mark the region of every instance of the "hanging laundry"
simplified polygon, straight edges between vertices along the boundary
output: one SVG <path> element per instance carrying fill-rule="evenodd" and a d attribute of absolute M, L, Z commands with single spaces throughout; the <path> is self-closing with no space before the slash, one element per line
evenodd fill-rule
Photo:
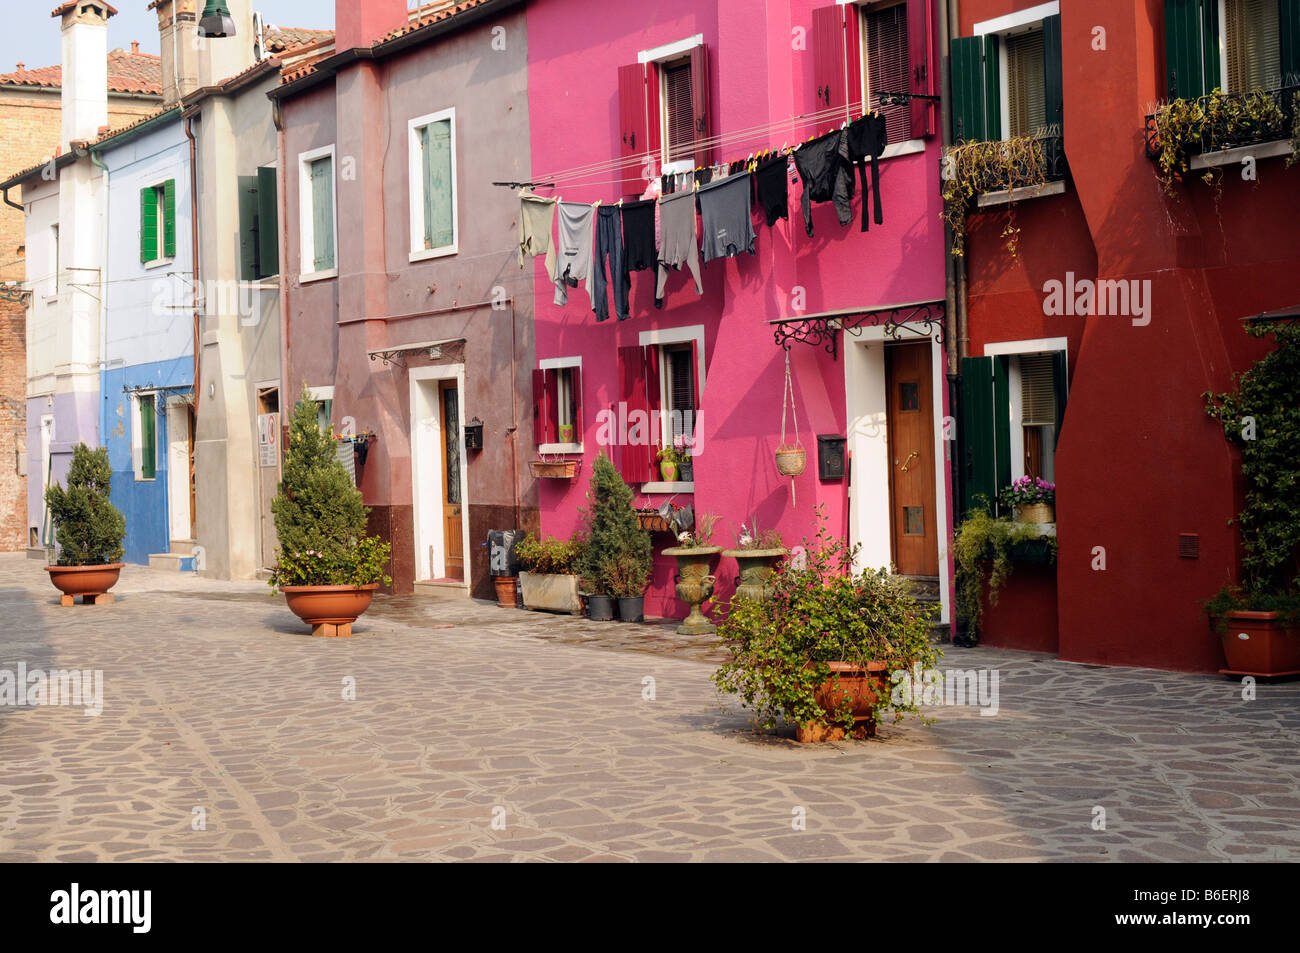
<path fill-rule="evenodd" d="M 655 296 L 655 307 L 662 308 L 665 288 L 670 268 L 679 270 L 684 266 L 689 269 L 694 279 L 698 294 L 703 295 L 699 266 L 699 250 L 696 232 L 695 194 L 690 191 L 659 200 L 662 238 L 658 259 L 658 277 Z"/>
<path fill-rule="evenodd" d="M 576 287 L 580 281 L 586 281 L 589 276 L 593 255 L 593 237 L 596 206 L 577 203 L 560 202 L 558 206 L 558 261 L 556 267 L 554 304 L 562 306 L 568 304 L 568 287 Z"/>
<path fill-rule="evenodd" d="M 849 162 L 846 130 L 840 129 L 814 139 L 796 150 L 794 154 L 796 166 L 804 184 L 801 202 L 806 231 L 810 238 L 813 234 L 810 203 L 833 201 L 840 225 L 847 225 L 852 217 L 850 203 L 855 191 L 852 168 Z"/>
<path fill-rule="evenodd" d="M 676 175 L 669 173 L 665 173 L 661 178 L 661 194 L 670 194 L 675 191 L 676 183 Z"/>
<path fill-rule="evenodd" d="M 788 161 L 785 156 L 777 156 L 759 163 L 753 175 L 755 199 L 764 212 L 766 223 L 770 228 L 779 219 L 788 219 L 788 185 L 786 177 Z"/>
<path fill-rule="evenodd" d="M 656 201 L 626 202 L 622 207 L 622 223 L 624 254 L 624 273 L 652 269 L 657 265 L 658 258 L 655 225 Z"/>
<path fill-rule="evenodd" d="M 874 220 L 878 226 L 883 223 L 879 178 L 878 160 L 887 145 L 887 131 L 884 117 L 878 114 L 867 114 L 850 123 L 846 130 L 850 162 L 859 172 L 863 202 L 861 232 L 869 231 L 867 207 L 868 184 L 866 159 L 870 160 Z"/>
<path fill-rule="evenodd" d="M 549 281 L 555 281 L 555 250 L 552 240 L 552 231 L 556 202 L 552 199 L 539 196 L 528 190 L 521 190 L 521 208 L 519 222 L 519 265 L 524 268 L 525 256 L 545 255 L 545 265 Z"/>
<path fill-rule="evenodd" d="M 595 267 L 591 283 L 592 306 L 598 322 L 607 320 L 609 316 L 607 284 L 612 284 L 615 310 L 619 321 L 629 318 L 629 282 L 625 267 L 620 210 L 619 206 L 604 206 L 597 210 L 595 230 Z M 608 260 L 608 281 L 606 275 L 606 264 Z"/>
<path fill-rule="evenodd" d="M 733 257 L 743 252 L 755 253 L 755 234 L 752 223 L 752 189 L 749 173 L 726 177 L 700 189 L 698 195 L 702 223 L 703 261 L 707 263 L 718 258 Z"/>
<path fill-rule="evenodd" d="M 707 167 L 696 170 L 693 174 L 693 179 L 694 183 L 701 186 L 709 183 L 712 179 L 713 172 L 712 168 Z"/>

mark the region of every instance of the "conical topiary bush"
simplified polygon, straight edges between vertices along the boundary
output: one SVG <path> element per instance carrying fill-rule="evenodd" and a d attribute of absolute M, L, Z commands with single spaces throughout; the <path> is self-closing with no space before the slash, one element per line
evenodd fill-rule
<path fill-rule="evenodd" d="M 56 483 L 47 488 L 45 498 L 56 533 L 59 550 L 57 561 L 58 566 L 85 566 L 113 564 L 122 557 L 125 532 L 125 517 L 110 501 L 111 468 L 106 448 L 91 449 L 84 442 L 75 446 L 65 488 Z"/>
<path fill-rule="evenodd" d="M 581 563 L 580 576 L 600 593 L 619 598 L 628 598 L 643 595 L 651 568 L 652 550 L 649 534 L 641 528 L 633 503 L 633 493 L 606 454 L 597 457 L 587 495 L 587 506 L 582 509 L 587 547 Z"/>

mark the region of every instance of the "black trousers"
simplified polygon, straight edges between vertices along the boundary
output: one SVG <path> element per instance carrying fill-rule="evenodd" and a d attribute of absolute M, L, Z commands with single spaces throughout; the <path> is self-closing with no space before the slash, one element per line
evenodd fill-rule
<path fill-rule="evenodd" d="M 630 280 L 625 269 L 622 235 L 621 209 L 617 206 L 601 206 L 597 211 L 594 244 L 594 271 L 592 277 L 592 292 L 593 310 L 598 321 L 607 320 L 609 316 L 607 284 L 612 285 L 617 316 L 620 321 L 629 319 Z M 609 266 L 608 279 L 606 275 L 606 259 Z"/>

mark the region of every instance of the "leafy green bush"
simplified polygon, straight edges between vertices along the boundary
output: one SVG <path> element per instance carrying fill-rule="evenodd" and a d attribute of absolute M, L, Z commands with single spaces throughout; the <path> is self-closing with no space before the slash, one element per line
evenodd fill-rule
<path fill-rule="evenodd" d="M 1234 376 L 1235 390 L 1224 394 L 1203 394 L 1207 413 L 1219 421 L 1229 442 L 1240 449 L 1245 487 L 1245 504 L 1235 521 L 1243 539 L 1243 589 L 1253 607 L 1272 595 L 1300 595 L 1300 449 L 1300 409 L 1296 382 L 1300 380 L 1300 326 L 1255 324 L 1246 329 L 1253 337 L 1275 334 L 1277 347 L 1244 373 Z"/>
<path fill-rule="evenodd" d="M 585 543 L 576 536 L 568 540 L 562 540 L 549 537 L 540 540 L 530 534 L 515 547 L 515 554 L 522 570 L 531 573 L 565 575 L 577 574 L 578 568 L 586 549 Z"/>
<path fill-rule="evenodd" d="M 982 587 L 988 583 L 990 604 L 996 605 L 1000 588 L 1012 571 L 1014 550 L 1017 546 L 1045 539 L 1054 559 L 1057 543 L 1055 537 L 1043 537 L 1033 524 L 1020 523 L 1008 518 L 995 518 L 985 509 L 972 509 L 958 528 L 954 540 L 954 554 L 957 570 L 957 605 L 959 617 L 967 621 L 967 642 L 972 645 L 977 641 L 982 621 Z M 986 573 L 984 567 L 986 563 L 990 565 Z"/>
<path fill-rule="evenodd" d="M 391 548 L 386 541 L 365 535 L 368 510 L 359 491 L 337 459 L 335 440 L 319 428 L 317 406 L 305 387 L 293 413 L 279 492 L 271 503 L 279 541 L 277 566 L 273 569 L 270 584 L 273 588 L 301 585 L 366 585 L 379 582 L 389 586 L 392 580 L 385 571 Z"/>
<path fill-rule="evenodd" d="M 890 670 L 910 669 L 915 663 L 930 669 L 941 655 L 929 638 L 929 626 L 939 607 L 920 603 L 911 595 L 909 582 L 882 569 L 854 572 L 853 564 L 859 547 L 850 548 L 828 531 L 824 508 L 818 507 L 819 530 L 815 541 L 805 541 L 807 556 L 803 569 L 788 560 L 770 579 L 771 595 L 765 602 L 736 597 L 718 635 L 731 656 L 712 676 L 719 690 L 739 696 L 746 706 L 756 711 L 761 726 L 774 729 L 781 718 L 797 726 L 822 721 L 827 717 L 815 699 L 816 691 L 830 676 L 829 662 L 884 662 Z M 888 690 L 877 700 L 876 711 L 892 707 L 897 721 L 908 711 L 918 711 L 915 701 L 889 698 Z M 831 715 L 831 720 L 851 730 L 854 717 L 847 706 Z"/>
<path fill-rule="evenodd" d="M 628 598 L 644 594 L 652 563 L 652 549 L 649 534 L 640 528 L 631 490 L 623 480 L 607 455 L 602 453 L 597 458 L 587 494 L 587 505 L 580 509 L 584 522 L 585 553 L 578 562 L 579 574 L 596 593 Z"/>
<path fill-rule="evenodd" d="M 47 488 L 45 496 L 57 534 L 59 549 L 57 564 L 61 566 L 103 565 L 117 562 L 123 555 L 122 541 L 125 535 L 125 518 L 110 501 L 111 469 L 106 448 L 90 449 L 84 442 L 75 446 L 65 489 L 56 483 Z"/>

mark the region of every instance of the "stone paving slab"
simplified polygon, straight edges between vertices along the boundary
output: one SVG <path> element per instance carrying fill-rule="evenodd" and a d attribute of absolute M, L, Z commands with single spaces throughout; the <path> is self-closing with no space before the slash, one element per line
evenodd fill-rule
<path fill-rule="evenodd" d="M 0 669 L 102 669 L 104 713 L 89 718 L 77 707 L 0 707 L 0 860 L 167 860 L 769 861 L 916 860 L 1175 861 L 1300 860 L 1300 684 L 1259 685 L 1251 702 L 1226 678 L 1068 664 L 1035 653 L 950 648 L 941 668 L 994 669 L 999 673 L 999 712 L 990 718 L 972 707 L 931 708 L 936 723 L 887 725 L 876 740 L 811 746 L 751 730 L 746 713 L 712 689 L 709 641 L 677 639 L 669 627 L 601 624 L 459 600 L 380 597 L 349 639 L 315 639 L 262 583 L 231 584 L 128 566 L 113 606 L 61 608 L 37 561 L 0 555 Z M 645 677 L 654 678 L 655 699 L 642 698 Z M 1097 807 L 1105 809 L 1105 830 L 1093 829 Z M 355 701 L 342 697 L 348 679 L 355 680 Z"/>

